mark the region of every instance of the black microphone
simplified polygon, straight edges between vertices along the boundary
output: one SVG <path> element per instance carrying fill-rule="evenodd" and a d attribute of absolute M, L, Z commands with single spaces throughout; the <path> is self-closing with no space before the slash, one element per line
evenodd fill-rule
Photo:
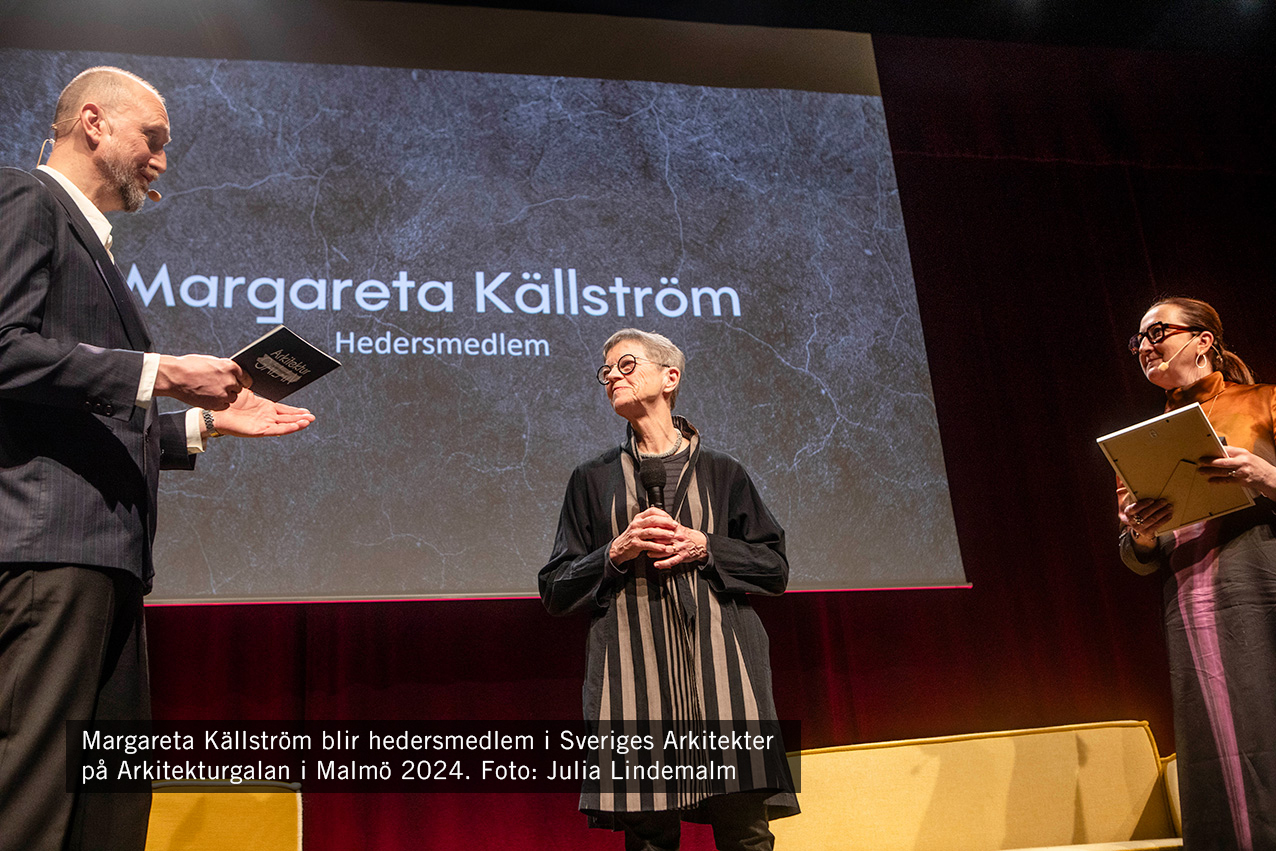
<path fill-rule="evenodd" d="M 654 506 L 664 509 L 664 488 L 666 480 L 666 472 L 664 464 L 659 458 L 645 458 L 640 461 L 639 472 L 639 479 L 646 493 L 649 507 Z"/>

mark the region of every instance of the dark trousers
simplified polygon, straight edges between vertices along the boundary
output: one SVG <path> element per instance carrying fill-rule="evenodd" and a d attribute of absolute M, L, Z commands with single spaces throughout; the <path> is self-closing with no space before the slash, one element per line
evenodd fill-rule
<path fill-rule="evenodd" d="M 66 722 L 70 720 L 150 720 L 149 684 L 141 582 L 123 571 L 70 566 L 0 563 L 0 851 L 143 851 L 150 809 L 150 793 L 75 794 L 67 792 Z"/>
<path fill-rule="evenodd" d="M 775 838 L 770 831 L 765 802 L 770 792 L 744 792 L 713 796 L 699 803 L 693 821 L 712 825 L 717 851 L 772 851 Z M 678 851 L 680 844 L 682 813 L 676 810 L 616 814 L 615 822 L 624 827 L 626 851 Z"/>

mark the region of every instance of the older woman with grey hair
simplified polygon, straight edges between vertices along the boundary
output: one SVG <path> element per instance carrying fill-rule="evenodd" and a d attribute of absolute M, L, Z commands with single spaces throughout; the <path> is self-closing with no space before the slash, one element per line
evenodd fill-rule
<path fill-rule="evenodd" d="M 799 811 L 776 723 L 766 634 L 747 596 L 782 594 L 789 578 L 783 532 L 738 460 L 702 446 L 699 431 L 673 411 L 685 365 L 683 354 L 666 336 L 625 328 L 608 339 L 597 376 L 614 411 L 629 423 L 625 441 L 576 468 L 569 481 L 550 560 L 538 575 L 542 600 L 551 614 L 588 613 L 591 617 L 584 699 L 585 717 L 605 741 L 622 733 L 646 737 L 639 748 L 599 749 L 584 784 L 580 805 L 594 826 L 626 831 L 626 849 L 678 849 L 681 820 L 712 824 L 718 849 L 770 849 L 775 844 L 767 820 Z M 740 732 L 761 732 L 765 747 L 741 746 Z"/>

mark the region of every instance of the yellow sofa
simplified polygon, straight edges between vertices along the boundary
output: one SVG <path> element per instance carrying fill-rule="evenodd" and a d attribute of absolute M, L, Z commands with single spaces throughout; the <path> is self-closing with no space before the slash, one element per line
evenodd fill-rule
<path fill-rule="evenodd" d="M 1165 779 L 1165 770 L 1147 722 L 1122 721 L 831 747 L 800 752 L 800 815 L 772 822 L 778 848 L 794 851 L 813 849 L 865 849 L 869 851 L 991 851 L 995 849 L 1064 848 L 1103 851 L 1181 848 Z"/>
<path fill-rule="evenodd" d="M 233 784 L 216 781 L 155 782 L 146 851 L 298 851 L 302 846 L 302 805 L 300 784 L 262 781 Z"/>

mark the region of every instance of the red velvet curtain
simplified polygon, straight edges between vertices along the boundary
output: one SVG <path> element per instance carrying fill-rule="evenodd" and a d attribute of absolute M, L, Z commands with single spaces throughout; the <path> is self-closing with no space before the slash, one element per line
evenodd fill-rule
<path fill-rule="evenodd" d="M 781 717 L 801 719 L 805 746 L 1122 718 L 1150 719 L 1164 754 L 1174 749 L 1160 616 L 1160 579 L 1128 573 L 1116 558 L 1112 477 L 1093 438 L 1160 410 L 1159 394 L 1142 380 L 1123 345 L 1149 302 L 1160 293 L 1196 294 L 1219 307 L 1232 346 L 1267 380 L 1276 380 L 1270 325 L 1276 303 L 1276 227 L 1272 64 L 1212 57 L 889 37 L 875 43 L 962 553 L 972 590 L 792 594 L 755 602 L 772 639 L 775 692 Z M 586 623 L 549 618 L 535 600 L 155 608 L 149 611 L 155 714 L 170 719 L 576 719 L 579 713 Z M 333 795 L 306 797 L 306 844 L 309 849 L 616 849 L 620 838 L 587 829 L 571 795 Z M 688 827 L 684 848 L 712 848 L 708 832 Z M 909 534 L 910 517 L 899 516 L 899 535 Z"/>

